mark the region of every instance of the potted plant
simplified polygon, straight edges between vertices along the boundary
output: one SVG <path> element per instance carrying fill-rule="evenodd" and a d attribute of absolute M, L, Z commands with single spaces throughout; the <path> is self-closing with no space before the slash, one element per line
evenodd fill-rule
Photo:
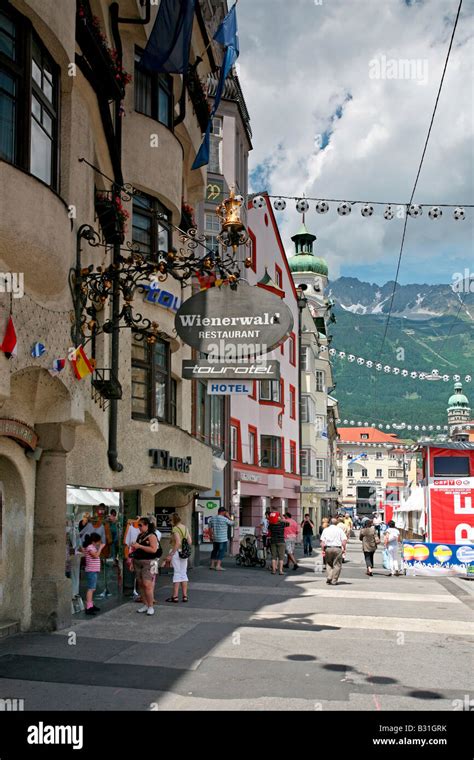
<path fill-rule="evenodd" d="M 96 74 L 98 80 L 106 95 L 111 99 L 123 99 L 126 85 L 132 80 L 131 75 L 123 69 L 122 63 L 117 50 L 109 47 L 106 36 L 102 30 L 99 17 L 92 15 L 88 0 L 78 0 L 76 34 L 79 45 L 84 56 Z"/>
<path fill-rule="evenodd" d="M 95 202 L 95 210 L 100 223 L 105 241 L 110 244 L 118 243 L 123 243 L 127 229 L 127 224 L 130 214 L 124 207 L 120 195 L 110 192 L 97 192 Z"/>

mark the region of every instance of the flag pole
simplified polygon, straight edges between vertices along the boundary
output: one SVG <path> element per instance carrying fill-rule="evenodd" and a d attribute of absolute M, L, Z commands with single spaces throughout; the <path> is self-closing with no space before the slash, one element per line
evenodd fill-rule
<path fill-rule="evenodd" d="M 203 57 L 213 43 L 214 39 L 212 38 L 208 44 L 202 52 L 198 57 L 199 58 L 203 61 Z M 233 7 L 237 6 L 239 0 L 235 0 L 234 6 Z"/>

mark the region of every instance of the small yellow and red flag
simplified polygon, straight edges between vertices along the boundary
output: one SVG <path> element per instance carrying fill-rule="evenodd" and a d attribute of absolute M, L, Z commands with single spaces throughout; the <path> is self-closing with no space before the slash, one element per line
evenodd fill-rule
<path fill-rule="evenodd" d="M 76 377 L 80 380 L 92 373 L 94 369 L 94 362 L 88 358 L 82 346 L 77 348 L 71 360 Z"/>

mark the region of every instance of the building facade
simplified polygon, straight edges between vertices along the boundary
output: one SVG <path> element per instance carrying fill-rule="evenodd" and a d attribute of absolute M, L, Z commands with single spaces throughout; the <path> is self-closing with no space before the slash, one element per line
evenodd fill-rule
<path fill-rule="evenodd" d="M 1 69 L 0 108 L 4 122 L 0 135 L 0 179 L 3 189 L 0 216 L 0 262 L 3 273 L 22 274 L 25 291 L 18 298 L 8 293 L 1 296 L 0 331 L 4 336 L 11 315 L 18 343 L 13 357 L 0 353 L 0 619 L 17 621 L 22 629 L 49 630 L 66 626 L 71 617 L 71 581 L 65 577 L 66 485 L 120 491 L 123 524 L 140 514 L 156 514 L 162 526 L 168 513 L 177 510 L 191 529 L 195 493 L 212 488 L 213 449 L 208 438 L 193 435 L 191 382 L 181 380 L 181 362 L 193 354 L 174 334 L 174 314 L 180 301 L 190 293 L 171 277 L 154 283 L 153 289 L 136 290 L 125 303 L 116 297 L 97 302 L 92 319 L 103 325 L 129 305 L 145 319 L 133 329 L 102 331 L 91 341 L 84 334 L 84 351 L 97 367 L 91 380 L 110 379 L 92 386 L 90 375 L 78 380 L 69 359 L 75 343 L 70 330 L 77 316 L 72 296 L 77 278 L 74 268 L 97 270 L 130 255 L 129 243 L 145 257 L 180 245 L 173 227 L 185 224 L 187 211 L 206 196 L 206 169 L 191 170 L 209 114 L 203 82 L 221 64 L 211 40 L 217 24 L 204 18 L 201 2 L 197 2 L 191 39 L 190 68 L 185 76 L 151 73 L 139 64 L 158 10 L 155 4 L 124 0 L 111 5 L 103 0 L 14 0 L 0 3 Z M 100 245 L 89 245 L 93 230 L 100 236 Z M 56 360 L 66 360 L 60 372 Z"/>
<path fill-rule="evenodd" d="M 295 245 L 295 253 L 289 260 L 289 266 L 299 295 L 300 361 L 300 377 L 299 382 L 302 448 L 301 453 L 301 470 L 302 482 L 301 489 L 302 511 L 310 514 L 312 520 L 318 527 L 322 518 L 335 513 L 337 509 L 337 481 L 336 452 L 338 408 L 337 400 L 330 394 L 334 387 L 331 365 L 328 350 L 331 340 L 329 329 L 330 321 L 334 319 L 331 312 L 331 303 L 324 294 L 328 284 L 328 267 L 323 259 L 315 255 L 313 248 L 317 236 L 310 233 L 303 222 L 300 230 L 292 239 Z"/>
<path fill-rule="evenodd" d="M 233 502 L 238 513 L 240 526 L 255 527 L 261 524 L 266 507 L 284 511 L 289 510 L 295 519 L 300 519 L 299 429 L 298 390 L 298 312 L 296 291 L 269 197 L 264 194 L 264 207 L 256 208 L 249 202 L 248 221 L 252 244 L 250 253 L 251 265 L 246 271 L 245 278 L 250 285 L 267 290 L 283 299 L 292 312 L 294 325 L 291 334 L 283 344 L 267 355 L 280 362 L 280 381 L 265 380 L 253 382 L 248 397 L 231 397 L 231 447 Z M 235 531 L 235 542 L 239 534 Z"/>
<path fill-rule="evenodd" d="M 338 480 L 343 508 L 361 516 L 369 516 L 378 511 L 388 520 L 392 519 L 393 511 L 399 504 L 405 489 L 417 483 L 417 458 L 410 445 L 402 442 L 396 435 L 386 433 L 373 427 L 357 427 L 345 428 L 338 428 L 339 439 L 337 448 Z"/>

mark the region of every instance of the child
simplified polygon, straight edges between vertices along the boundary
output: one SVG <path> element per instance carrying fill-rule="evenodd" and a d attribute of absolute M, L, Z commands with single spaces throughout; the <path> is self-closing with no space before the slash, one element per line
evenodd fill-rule
<path fill-rule="evenodd" d="M 93 597 L 97 584 L 97 577 L 100 570 L 100 554 L 105 545 L 104 543 L 101 543 L 101 536 L 97 533 L 93 532 L 85 537 L 82 551 L 85 555 L 85 569 L 87 580 L 86 609 L 85 611 L 86 615 L 94 615 L 100 609 L 93 604 Z"/>

